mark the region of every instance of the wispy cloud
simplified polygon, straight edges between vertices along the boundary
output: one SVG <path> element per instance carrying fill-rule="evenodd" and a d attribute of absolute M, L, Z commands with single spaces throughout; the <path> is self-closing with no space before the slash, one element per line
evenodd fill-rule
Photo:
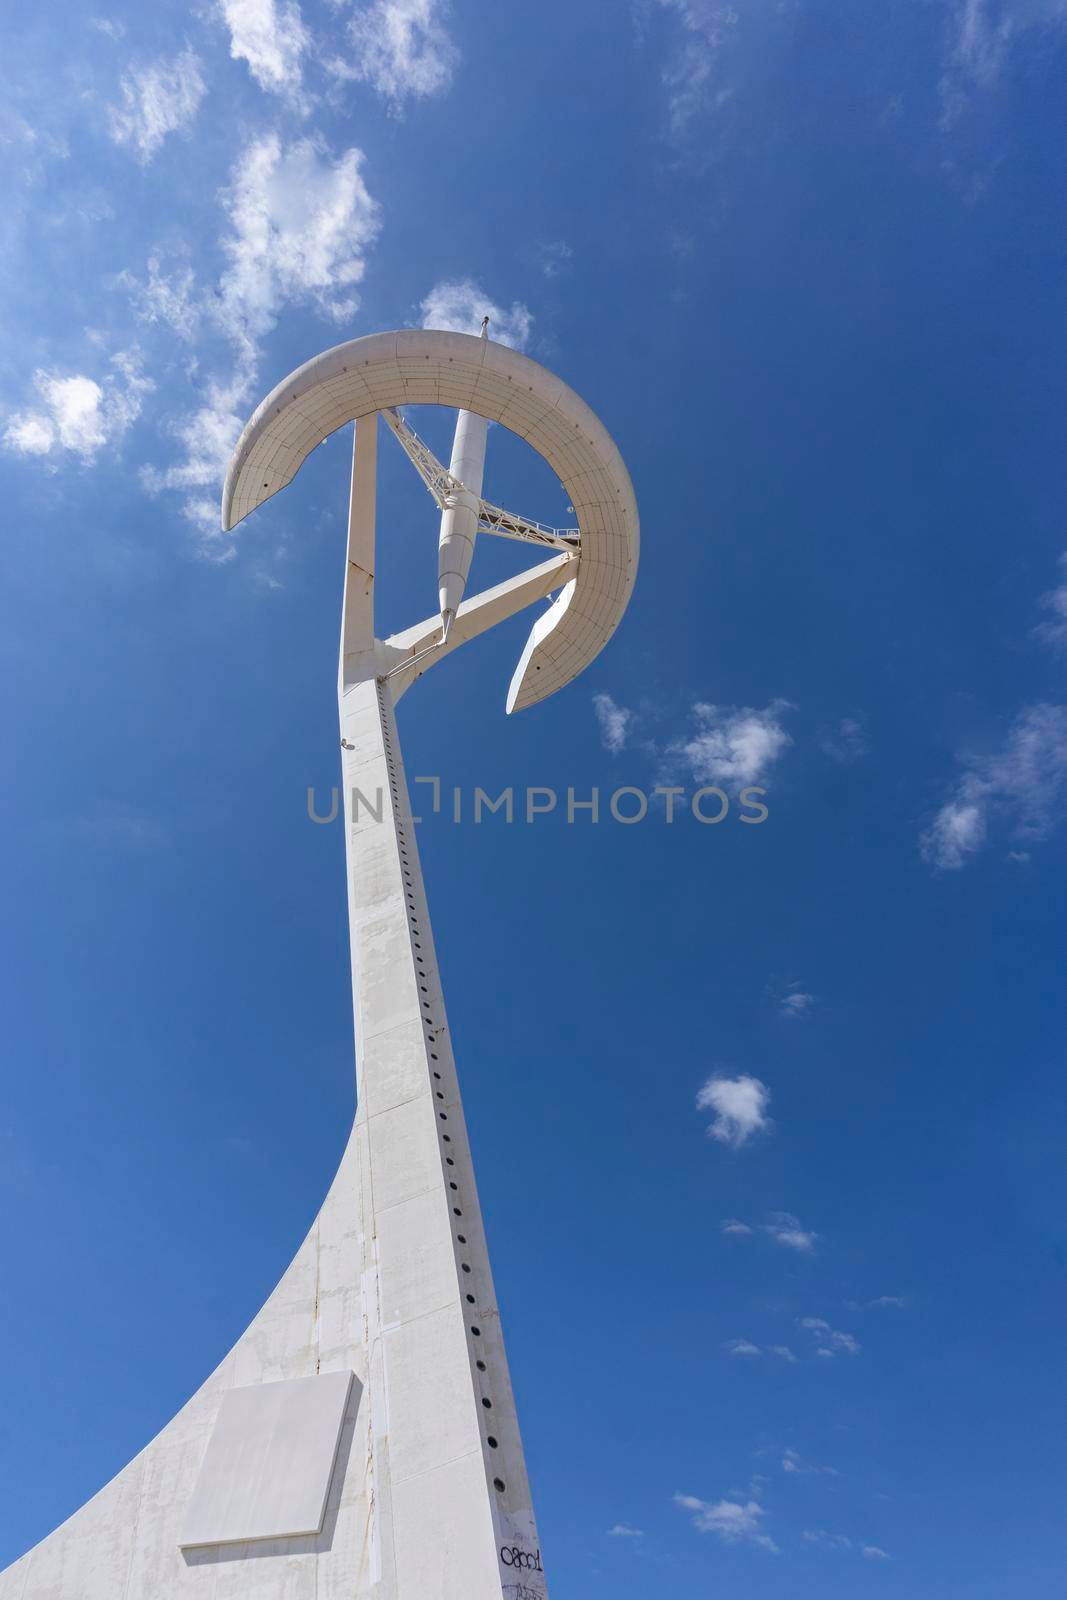
<path fill-rule="evenodd" d="M 658 784 L 680 791 L 684 788 L 683 780 L 697 788 L 710 787 L 731 794 L 759 784 L 793 741 L 783 725 L 783 716 L 792 708 L 786 700 L 776 700 L 765 708 L 719 706 L 696 700 L 689 707 L 690 730 L 683 735 L 643 737 L 640 748 L 655 764 Z M 468 282 L 461 285 L 441 285 L 423 305 L 424 326 L 453 327 L 460 331 L 478 331 L 484 310 L 494 314 L 484 295 Z M 591 698 L 605 747 L 614 753 L 632 743 L 639 715 L 606 693 L 598 693 Z M 526 307 L 515 305 L 511 314 L 512 329 L 525 341 L 530 321 Z M 804 995 L 798 983 L 788 985 L 787 994 L 798 990 L 801 997 L 789 1003 L 789 1008 L 800 1013 L 816 997 Z M 643 734 L 649 718 L 647 706 L 640 713 Z M 499 338 L 494 316 L 490 332 Z M 720 820 L 709 815 L 701 820 Z M 495 308 L 495 316 L 505 315 Z"/>
<path fill-rule="evenodd" d="M 676 18 L 681 33 L 662 71 L 662 79 L 667 95 L 670 132 L 677 138 L 685 136 L 700 113 L 729 98 L 730 90 L 719 71 L 722 49 L 738 21 L 738 12 L 730 5 L 717 4 L 712 0 L 659 0 L 659 4 Z"/>
<path fill-rule="evenodd" d="M 776 1213 L 772 1221 L 763 1226 L 763 1231 L 778 1244 L 801 1253 L 812 1253 L 815 1249 L 818 1236 L 814 1231 L 803 1229 L 796 1217 L 786 1213 Z"/>
<path fill-rule="evenodd" d="M 1067 652 L 1067 551 L 1059 558 L 1059 565 L 1063 574 L 1063 581 L 1041 597 L 1041 607 L 1049 613 L 1048 620 L 1041 622 L 1034 630 L 1035 636 L 1054 649 Z"/>
<path fill-rule="evenodd" d="M 760 1079 L 742 1074 L 735 1078 L 716 1075 L 709 1078 L 698 1092 L 696 1103 L 698 1110 L 711 1110 L 716 1114 L 707 1129 L 708 1136 L 735 1149 L 741 1147 L 757 1134 L 769 1130 L 772 1125 L 767 1113 L 770 1100 L 770 1090 Z"/>
<path fill-rule="evenodd" d="M 807 1015 L 815 1004 L 816 998 L 814 994 L 803 989 L 798 980 L 788 984 L 785 992 L 778 997 L 778 1006 L 782 1014 L 793 1019 L 799 1019 Z"/>
<path fill-rule="evenodd" d="M 807 1529 L 802 1531 L 801 1538 L 806 1544 L 832 1549 L 851 1551 L 857 1548 L 856 1541 L 842 1533 L 831 1533 L 824 1529 Z M 864 1559 L 887 1562 L 890 1558 L 888 1553 L 879 1547 L 867 1544 L 859 1547 L 859 1553 Z"/>
<path fill-rule="evenodd" d="M 161 816 L 136 811 L 127 806 L 121 805 L 108 808 L 98 808 L 90 812 L 57 820 L 52 830 L 59 836 L 75 841 L 79 846 L 122 853 L 139 854 L 168 849 L 173 842 L 173 831 L 168 821 Z"/>
<path fill-rule="evenodd" d="M 749 707 L 724 707 L 698 702 L 692 708 L 693 732 L 668 744 L 665 754 L 666 763 L 684 767 L 697 783 L 717 786 L 729 791 L 755 784 L 764 777 L 792 741 L 783 724 L 782 718 L 791 708 L 789 702 L 778 699 L 762 710 Z"/>
<path fill-rule="evenodd" d="M 844 1353 L 854 1356 L 858 1354 L 862 1347 L 853 1335 L 833 1328 L 823 1319 L 811 1317 L 798 1318 L 798 1325 L 812 1334 L 816 1342 L 816 1354 L 825 1357 L 832 1357 L 839 1353 Z"/>
<path fill-rule="evenodd" d="M 192 342 L 200 331 L 204 316 L 204 305 L 196 287 L 195 273 L 188 263 L 168 273 L 164 270 L 160 257 L 153 255 L 146 261 L 147 277 L 143 280 L 137 278 L 128 268 L 117 274 L 116 285 L 127 290 L 135 314 L 143 323 L 168 325 L 183 341 Z"/>
<path fill-rule="evenodd" d="M 819 730 L 818 743 L 823 752 L 842 765 L 853 764 L 865 755 L 869 746 L 864 724 L 861 719 L 848 717 Z"/>
<path fill-rule="evenodd" d="M 872 1300 L 867 1303 L 870 1308 L 889 1308 L 904 1309 L 906 1302 L 902 1297 L 891 1295 L 883 1295 Z"/>
<path fill-rule="evenodd" d="M 837 1469 L 829 1466 L 820 1466 L 805 1460 L 795 1449 L 787 1448 L 783 1452 L 781 1465 L 784 1472 L 791 1475 L 816 1476 L 839 1476 Z"/>
<path fill-rule="evenodd" d="M 347 26 L 351 57 L 334 56 L 326 65 L 336 78 L 366 82 L 387 101 L 394 114 L 398 114 L 406 100 L 429 97 L 449 88 L 461 55 L 445 24 L 449 7 L 441 0 L 375 0 L 361 7 Z"/>
<path fill-rule="evenodd" d="M 847 1535 L 831 1533 L 823 1529 L 807 1529 L 802 1531 L 801 1538 L 805 1543 L 846 1550 L 852 1550 L 853 1542 Z"/>
<path fill-rule="evenodd" d="M 204 537 L 203 553 L 219 559 L 232 553 L 232 543 L 218 541 L 218 494 L 229 455 L 245 418 L 243 414 L 257 375 L 260 341 L 272 329 L 283 306 L 292 303 L 311 304 L 320 315 L 338 324 L 348 321 L 359 307 L 358 286 L 365 272 L 366 255 L 381 229 L 379 207 L 364 185 L 362 152 L 352 147 L 335 160 L 320 141 L 306 138 L 285 147 L 275 132 L 249 142 L 236 163 L 224 202 L 230 230 L 222 244 L 229 263 L 215 290 L 201 298 L 199 315 L 210 318 L 234 345 L 234 368 L 207 381 L 203 405 L 172 425 L 183 451 L 179 460 L 165 469 L 147 469 L 142 476 L 150 491 L 185 490 L 184 513 Z M 176 286 L 158 274 L 141 288 L 141 303 L 151 315 L 193 316 L 189 279 Z"/>
<path fill-rule="evenodd" d="M 234 444 L 245 422 L 244 407 L 251 385 L 252 369 L 244 366 L 228 378 L 209 380 L 202 406 L 172 424 L 172 432 L 181 448 L 179 460 L 165 469 L 143 467 L 141 477 L 147 491 L 156 495 L 167 489 L 181 492 L 185 518 L 198 530 L 201 554 L 210 560 L 227 561 L 236 553 L 232 538 L 221 532 L 219 509 L 222 483 Z"/>
<path fill-rule="evenodd" d="M 602 743 L 607 750 L 613 754 L 620 753 L 625 746 L 632 714 L 629 710 L 619 705 L 606 693 L 598 693 L 593 696 L 592 702 L 600 729 Z"/>
<path fill-rule="evenodd" d="M 946 57 L 941 84 L 942 126 L 950 129 L 959 119 L 976 93 L 992 89 L 1002 78 L 1012 51 L 1026 33 L 1062 26 L 1067 22 L 1067 3 L 1063 0 L 957 0 L 949 12 Z"/>
<path fill-rule="evenodd" d="M 986 811 L 984 800 L 966 798 L 971 785 L 962 784 L 959 797 L 946 803 L 941 807 L 934 820 L 921 836 L 920 847 L 924 859 L 937 868 L 957 871 L 985 842 L 987 830 Z"/>
<path fill-rule="evenodd" d="M 168 135 L 191 126 L 206 91 L 199 57 L 187 48 L 172 61 L 161 59 L 139 68 L 133 68 L 123 76 L 120 85 L 122 104 L 109 109 L 110 133 L 116 143 L 133 147 L 142 163 L 149 162 Z"/>
<path fill-rule="evenodd" d="M 475 334 L 480 333 L 483 317 L 488 315 L 490 319 L 489 332 L 494 341 L 522 350 L 527 344 L 533 319 L 527 307 L 522 302 L 514 302 L 509 310 L 493 302 L 473 279 L 439 281 L 421 303 L 422 327 L 448 331 Z"/>
<path fill-rule="evenodd" d="M 771 1355 L 781 1362 L 795 1362 L 797 1358 L 786 1344 L 753 1344 L 752 1339 L 727 1339 L 724 1348 L 727 1355 L 735 1355 L 743 1360 L 755 1360 L 762 1355 Z"/>
<path fill-rule="evenodd" d="M 618 1522 L 607 1530 L 607 1537 L 629 1539 L 639 1539 L 644 1536 L 643 1531 Z"/>
<path fill-rule="evenodd" d="M 985 0 L 961 0 L 951 11 L 948 70 L 942 86 L 946 118 L 958 114 L 962 83 L 987 87 L 998 77 L 1005 61 L 1013 31 L 1013 24 L 1009 11 L 997 11 Z"/>
<path fill-rule="evenodd" d="M 739 1219 L 729 1219 L 720 1224 L 720 1231 L 726 1236 L 749 1237 L 758 1232 L 764 1233 L 779 1245 L 803 1253 L 813 1253 L 819 1236 L 813 1231 L 802 1228 L 798 1218 L 789 1213 L 779 1212 L 774 1214 L 767 1224 L 751 1225 Z"/>
<path fill-rule="evenodd" d="M 965 770 L 919 841 L 923 858 L 938 870 L 959 870 L 986 844 L 992 825 L 1010 816 L 1009 833 L 1014 840 L 1027 842 L 1045 839 L 1061 818 L 1067 782 L 1067 705 L 1036 704 L 1023 710 L 1016 719 L 1001 750 L 964 758 Z"/>
<path fill-rule="evenodd" d="M 759 1358 L 763 1353 L 761 1347 L 746 1338 L 736 1338 L 727 1342 L 724 1348 L 732 1356 L 742 1358 Z"/>
<path fill-rule="evenodd" d="M 10 414 L 3 433 L 4 446 L 16 454 L 41 457 L 75 456 L 89 464 L 105 446 L 117 443 L 141 412 L 145 394 L 156 386 L 143 375 L 139 352 L 130 349 L 111 357 L 111 370 L 98 381 L 83 373 L 63 375 L 41 369 L 33 376 L 38 405 Z"/>
<path fill-rule="evenodd" d="M 744 1359 L 755 1359 L 768 1356 L 790 1363 L 795 1363 L 797 1359 L 790 1346 L 778 1344 L 761 1346 L 746 1338 L 736 1338 L 725 1342 L 723 1348 L 729 1356 Z"/>
<path fill-rule="evenodd" d="M 540 242 L 537 248 L 536 257 L 542 273 L 544 277 L 551 280 L 564 274 L 570 267 L 574 253 L 570 245 L 562 240 Z"/>
<path fill-rule="evenodd" d="M 297 108 L 306 109 L 307 101 L 304 93 L 302 58 L 312 42 L 296 0 L 221 0 L 220 11 L 230 33 L 230 54 L 234 59 L 245 61 L 252 76 L 263 90 L 280 95 Z"/>
<path fill-rule="evenodd" d="M 743 1502 L 739 1500 L 723 1499 L 716 1503 L 708 1503 L 689 1495 L 675 1494 L 674 1499 L 677 1505 L 691 1514 L 693 1525 L 699 1532 L 715 1534 L 727 1544 L 750 1543 L 777 1554 L 778 1547 L 770 1537 L 761 1531 L 761 1524 L 766 1512 L 760 1503 L 753 1499 Z"/>

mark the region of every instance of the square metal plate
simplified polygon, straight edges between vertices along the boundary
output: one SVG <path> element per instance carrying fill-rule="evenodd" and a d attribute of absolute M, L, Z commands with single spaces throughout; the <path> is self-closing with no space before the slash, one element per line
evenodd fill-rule
<path fill-rule="evenodd" d="M 350 1371 L 231 1389 L 223 1395 L 215 1424 L 186 1515 L 180 1542 L 182 1548 L 313 1534 L 320 1532 L 353 1375 Z"/>

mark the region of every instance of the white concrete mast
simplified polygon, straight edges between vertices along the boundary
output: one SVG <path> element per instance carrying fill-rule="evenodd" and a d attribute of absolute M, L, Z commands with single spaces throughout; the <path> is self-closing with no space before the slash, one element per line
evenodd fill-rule
<path fill-rule="evenodd" d="M 151 1444 L 85 1507 L 0 1576 L 0 1600 L 547 1600 L 545 1576 L 470 1151 L 395 717 L 396 703 L 429 667 L 528 604 L 557 595 L 535 622 L 509 691 L 509 710 L 536 703 L 571 679 L 611 636 L 628 599 L 636 569 L 638 526 L 630 479 L 608 435 L 576 395 L 526 357 L 468 336 L 414 330 L 353 341 L 307 363 L 263 401 L 238 443 L 224 492 L 223 526 L 229 528 L 289 481 L 315 445 L 346 421 L 355 420 L 338 683 L 357 1074 L 357 1115 L 340 1168 L 308 1236 L 270 1299 L 216 1371 Z M 373 632 L 378 415 L 399 439 L 442 511 L 473 512 L 475 529 L 549 548 L 549 560 L 468 600 L 460 598 L 469 565 L 448 565 L 448 611 L 383 640 Z M 556 470 L 577 515 L 578 529 L 552 529 L 483 501 L 481 475 L 487 419 L 519 430 Z M 427 400 L 461 409 L 451 469 L 446 471 L 400 415 L 400 406 Z M 448 548 L 467 538 L 452 520 Z M 475 501 L 447 506 L 462 489 Z"/>

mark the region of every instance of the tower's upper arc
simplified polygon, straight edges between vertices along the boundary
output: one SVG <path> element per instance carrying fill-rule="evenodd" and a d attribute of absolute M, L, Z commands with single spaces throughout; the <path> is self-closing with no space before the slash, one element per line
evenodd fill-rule
<path fill-rule="evenodd" d="M 508 693 L 508 710 L 524 709 L 563 687 L 594 659 L 614 632 L 628 602 L 636 574 L 639 542 L 638 514 L 630 477 L 614 442 L 592 410 L 564 382 L 527 356 L 487 339 L 433 330 L 405 330 L 371 335 L 334 347 L 299 367 L 260 404 L 239 438 L 225 479 L 221 525 L 227 531 L 291 481 L 312 449 L 343 424 L 385 408 L 425 403 L 471 410 L 505 426 L 525 439 L 557 473 L 572 505 L 582 537 L 578 574 L 561 604 L 539 618 Z"/>

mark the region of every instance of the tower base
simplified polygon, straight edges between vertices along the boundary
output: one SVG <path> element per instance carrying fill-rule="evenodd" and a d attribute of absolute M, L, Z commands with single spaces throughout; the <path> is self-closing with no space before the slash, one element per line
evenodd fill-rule
<path fill-rule="evenodd" d="M 212 1376 L 150 1445 L 79 1512 L 0 1576 L 0 1600 L 547 1600 L 545 1585 L 388 685 L 373 679 L 343 690 L 341 705 L 351 938 L 356 1011 L 358 1111 L 343 1161 L 312 1230 L 266 1305 Z"/>

